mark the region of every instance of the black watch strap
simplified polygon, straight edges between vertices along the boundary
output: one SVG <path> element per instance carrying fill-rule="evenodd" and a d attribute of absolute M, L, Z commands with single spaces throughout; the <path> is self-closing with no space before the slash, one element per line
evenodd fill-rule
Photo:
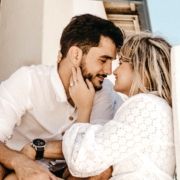
<path fill-rule="evenodd" d="M 38 160 L 42 159 L 44 155 L 44 147 L 40 148 L 38 147 L 36 151 L 36 155 L 35 159 Z"/>

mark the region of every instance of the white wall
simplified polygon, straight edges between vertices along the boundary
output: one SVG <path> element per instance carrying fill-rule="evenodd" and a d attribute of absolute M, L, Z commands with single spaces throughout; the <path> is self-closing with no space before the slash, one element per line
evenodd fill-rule
<path fill-rule="evenodd" d="M 176 167 L 177 171 L 178 179 L 180 179 L 180 110 L 179 112 L 180 106 L 180 70 L 179 72 L 180 66 L 180 45 L 176 46 L 175 45 L 172 49 L 171 55 L 172 63 L 172 98 L 173 112 L 174 130 L 175 147 L 176 155 Z"/>
<path fill-rule="evenodd" d="M 57 52 L 59 48 L 59 42 L 61 34 L 63 29 L 69 22 L 72 16 L 84 13 L 88 13 L 100 16 L 106 19 L 106 16 L 102 1 L 80 0 L 13 0 L 1 0 L 0 21 L 0 82 L 6 79 L 16 70 L 23 65 L 40 64 L 40 63 L 49 65 L 56 63 L 57 57 Z"/>
<path fill-rule="evenodd" d="M 106 18 L 106 15 L 103 4 L 102 2 L 91 1 L 87 0 L 45 0 L 44 4 L 43 25 L 43 33 L 42 54 L 42 63 L 50 65 L 55 63 L 56 61 L 57 52 L 59 49 L 59 42 L 62 31 L 64 28 L 69 22 L 72 17 L 76 15 L 87 13 L 97 15 L 103 18 Z"/>

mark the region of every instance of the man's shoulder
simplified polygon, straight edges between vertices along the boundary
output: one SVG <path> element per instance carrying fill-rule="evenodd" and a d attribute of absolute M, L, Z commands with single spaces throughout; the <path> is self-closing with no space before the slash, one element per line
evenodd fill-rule
<path fill-rule="evenodd" d="M 103 87 L 106 86 L 108 86 L 113 87 L 114 85 L 109 79 L 105 79 L 103 83 Z"/>
<path fill-rule="evenodd" d="M 39 64 L 39 65 L 24 66 L 21 68 L 20 68 L 23 72 L 23 70 L 28 73 L 33 73 L 31 72 L 38 73 L 47 73 L 51 71 L 49 70 L 53 69 L 51 68 L 55 66 L 51 66 Z"/>
<path fill-rule="evenodd" d="M 39 65 L 32 65 L 30 66 L 23 66 L 17 70 L 12 74 L 11 75 L 9 78 L 2 82 L 3 83 L 4 83 L 21 82 L 22 84 L 22 82 L 27 83 L 32 79 L 36 78 L 35 79 L 39 78 L 38 79 L 43 76 L 43 77 L 48 76 L 49 76 L 50 73 L 53 66 Z"/>
<path fill-rule="evenodd" d="M 33 65 L 29 66 L 23 66 L 14 73 L 11 75 L 20 76 L 26 76 L 41 75 L 46 75 L 50 74 L 51 70 L 54 66 L 40 65 Z"/>
<path fill-rule="evenodd" d="M 113 86 L 114 88 L 114 84 L 108 79 L 105 79 L 102 86 L 102 90 L 101 91 L 105 90 L 114 91 Z"/>

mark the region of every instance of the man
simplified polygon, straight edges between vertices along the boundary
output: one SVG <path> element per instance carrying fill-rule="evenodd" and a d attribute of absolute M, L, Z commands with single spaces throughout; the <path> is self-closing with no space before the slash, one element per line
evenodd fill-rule
<path fill-rule="evenodd" d="M 118 108 L 124 102 L 113 90 L 112 85 L 109 81 L 103 79 L 112 73 L 111 66 L 112 62 L 116 57 L 116 52 L 123 42 L 123 36 L 121 31 L 111 22 L 89 14 L 74 17 L 64 30 L 60 41 L 62 58 L 58 66 L 47 66 L 41 65 L 37 66 L 23 67 L 16 72 L 6 81 L 1 83 L 0 90 L 0 164 L 8 169 L 14 170 L 19 180 L 24 179 L 29 180 L 41 180 L 58 179 L 41 165 L 26 155 L 19 152 L 23 147 L 34 139 L 39 139 L 33 141 L 33 149 L 35 153 L 36 159 L 61 157 L 61 141 L 54 140 L 61 140 L 65 131 L 75 122 L 77 115 L 76 108 L 69 94 L 69 86 L 74 85 L 69 83 L 72 72 L 71 68 L 80 66 L 84 79 L 88 78 L 92 82 L 96 92 L 91 118 L 91 123 L 95 123 L 103 124 L 112 118 L 116 110 L 116 104 Z M 46 147 L 51 146 L 50 151 L 44 151 L 45 140 L 47 142 Z"/>

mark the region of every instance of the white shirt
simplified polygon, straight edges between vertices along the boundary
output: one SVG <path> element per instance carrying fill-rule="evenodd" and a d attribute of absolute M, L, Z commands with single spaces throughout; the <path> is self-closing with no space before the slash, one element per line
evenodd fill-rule
<path fill-rule="evenodd" d="M 7 80 L 3 82 L 0 87 L 0 140 L 6 143 L 11 149 L 20 150 L 26 144 L 37 138 L 41 138 L 47 141 L 54 140 L 61 140 L 63 132 L 64 132 L 73 124 L 77 117 L 77 110 L 68 103 L 66 94 L 64 88 L 57 71 L 57 66 L 47 66 L 43 65 L 35 66 L 34 65 L 29 67 L 22 67 L 17 71 Z M 92 124 L 97 124 L 95 123 L 103 124 L 112 118 L 119 105 L 123 102 L 121 98 L 113 89 L 113 84 L 106 79 L 103 84 L 103 89 L 96 93 L 94 103 L 91 119 Z"/>
<path fill-rule="evenodd" d="M 113 171 L 111 180 L 173 180 L 173 176 L 175 167 L 175 155 L 173 135 L 172 109 L 164 99 L 152 94 L 138 94 L 126 101 L 119 109 L 116 113 L 113 119 L 103 126 L 101 125 L 91 125 L 88 123 L 76 123 L 68 130 L 66 132 L 63 138 L 63 152 L 67 163 L 71 172 L 74 176 L 83 177 L 93 176 L 99 174 L 107 169 L 108 167 L 113 166 Z"/>

